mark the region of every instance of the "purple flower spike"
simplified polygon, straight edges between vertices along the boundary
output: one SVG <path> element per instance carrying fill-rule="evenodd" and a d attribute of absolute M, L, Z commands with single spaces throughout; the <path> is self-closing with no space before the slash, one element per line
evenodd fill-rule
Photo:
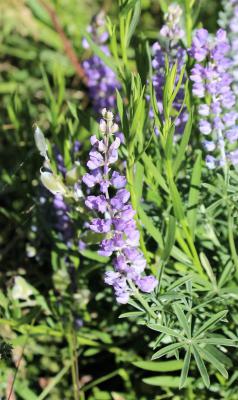
<path fill-rule="evenodd" d="M 115 109 L 116 103 L 116 89 L 120 89 L 120 84 L 117 79 L 115 74 L 98 56 L 94 55 L 82 63 L 84 69 L 87 76 L 87 83 L 89 91 L 89 97 L 96 113 L 101 113 L 102 109 L 106 107 L 107 108 Z M 104 12 L 100 12 L 94 19 L 91 26 L 88 29 L 92 38 L 106 55 L 110 56 L 110 53 L 106 43 L 108 39 L 108 34 L 105 29 L 106 25 L 105 16 Z M 83 47 L 88 50 L 89 47 L 87 40 L 83 39 Z"/>
<path fill-rule="evenodd" d="M 102 139 L 100 142 L 94 135 L 91 139 L 92 149 L 89 154 L 90 158 L 87 164 L 92 173 L 84 175 L 83 182 L 90 188 L 97 185 L 100 192 L 99 196 L 89 195 L 85 201 L 85 205 L 90 209 L 101 213 L 102 218 L 94 218 L 89 226 L 92 231 L 99 233 L 106 234 L 100 245 L 99 255 L 108 256 L 114 255 L 113 263 L 115 270 L 106 272 L 104 280 L 108 285 L 113 286 L 117 303 L 126 304 L 133 292 L 131 288 L 130 282 L 132 282 L 141 290 L 148 293 L 154 290 L 158 282 L 155 277 L 142 275 L 146 267 L 146 261 L 142 253 L 138 248 L 139 244 L 140 235 L 134 219 L 135 212 L 129 202 L 130 194 L 125 188 L 127 182 L 125 177 L 121 175 L 110 166 L 118 159 L 118 149 L 120 145 L 120 138 L 113 139 L 113 135 L 116 131 L 117 125 L 113 123 L 113 114 L 103 109 L 103 115 L 104 119 L 100 123 L 100 128 Z M 112 186 L 113 196 L 110 195 L 111 191 L 109 188 Z M 92 166 L 97 166 L 93 170 Z"/>
<path fill-rule="evenodd" d="M 233 108 L 235 104 L 235 96 L 232 89 L 232 76 L 230 72 L 231 63 L 228 55 L 230 48 L 226 32 L 220 28 L 215 37 L 210 37 L 207 31 L 202 28 L 196 31 L 190 51 L 190 55 L 198 62 L 194 66 L 190 78 L 193 83 L 192 91 L 194 96 L 201 100 L 198 108 L 198 112 L 200 119 L 198 126 L 201 133 L 210 139 L 202 142 L 207 152 L 214 152 L 213 156 L 209 154 L 206 158 L 206 164 L 209 169 L 224 166 L 229 162 L 236 165 L 236 156 L 234 152 L 230 153 L 226 151 L 226 147 L 235 142 L 238 138 L 238 113 Z"/>
<path fill-rule="evenodd" d="M 181 22 L 182 10 L 179 5 L 172 4 L 168 7 L 168 11 L 165 15 L 165 24 L 160 31 L 160 41 L 155 43 L 152 48 L 152 54 L 153 56 L 152 65 L 154 73 L 153 76 L 153 83 L 159 112 L 163 119 L 163 95 L 166 77 L 165 70 L 166 72 L 166 60 L 168 60 L 170 69 L 177 62 L 177 74 L 175 82 L 175 86 L 178 82 L 181 71 L 185 63 L 186 56 L 186 52 L 180 44 L 179 41 L 184 37 L 184 32 L 181 28 Z M 188 116 L 186 107 L 183 108 L 184 92 L 185 76 L 179 91 L 173 103 L 175 130 L 175 137 L 178 138 L 178 135 L 183 133 Z M 153 116 L 152 111 L 151 114 Z"/>

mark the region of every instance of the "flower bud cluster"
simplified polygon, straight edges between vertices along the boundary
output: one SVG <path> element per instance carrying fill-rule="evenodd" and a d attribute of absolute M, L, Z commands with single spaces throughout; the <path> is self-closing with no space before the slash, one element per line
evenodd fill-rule
<path fill-rule="evenodd" d="M 143 275 L 146 265 L 146 261 L 142 253 L 139 249 L 139 243 L 140 235 L 134 219 L 135 212 L 129 201 L 130 197 L 130 193 L 125 188 L 127 183 L 126 178 L 111 166 L 118 160 L 118 151 L 120 144 L 120 139 L 112 136 L 119 128 L 113 121 L 113 114 L 105 109 L 102 112 L 103 118 L 100 123 L 100 129 L 101 137 L 99 140 L 95 135 L 91 137 L 91 142 L 92 148 L 89 154 L 89 158 L 87 165 L 89 172 L 84 175 L 83 181 L 88 188 L 95 190 L 97 194 L 88 195 L 85 202 L 86 206 L 98 214 L 97 218 L 92 219 L 89 226 L 92 231 L 103 234 L 103 239 L 100 244 L 99 254 L 106 256 L 114 256 L 113 264 L 115 270 L 106 272 L 105 277 L 105 282 L 114 288 L 117 301 L 124 304 L 128 302 L 131 294 L 130 281 L 134 283 L 142 292 L 152 292 L 157 285 L 157 281 L 153 275 L 147 276 Z"/>
<path fill-rule="evenodd" d="M 208 168 L 213 169 L 217 167 L 226 165 L 228 160 L 234 165 L 238 163 L 238 154 L 237 150 L 231 151 L 227 151 L 226 147 L 232 148 L 232 144 L 236 142 L 238 138 L 238 128 L 237 124 L 238 114 L 234 108 L 235 104 L 235 96 L 232 87 L 232 76 L 229 71 L 231 66 L 231 62 L 228 56 L 230 48 L 225 30 L 219 29 L 215 38 L 210 38 L 206 29 L 200 29 L 196 31 L 190 51 L 191 56 L 197 61 L 192 70 L 190 78 L 193 83 L 193 95 L 199 99 L 200 103 L 198 108 L 199 120 L 199 129 L 206 139 L 202 142 L 206 151 L 215 153 L 207 155 L 206 160 Z"/>

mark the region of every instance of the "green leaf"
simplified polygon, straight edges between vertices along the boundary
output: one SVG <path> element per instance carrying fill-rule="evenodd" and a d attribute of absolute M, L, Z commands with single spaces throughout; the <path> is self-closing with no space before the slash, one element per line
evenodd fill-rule
<path fill-rule="evenodd" d="M 130 312 L 124 313 L 119 316 L 119 318 L 136 318 L 141 316 L 146 312 L 140 311 L 134 311 Z"/>
<path fill-rule="evenodd" d="M 137 162 L 136 165 L 135 180 L 134 178 L 135 186 L 134 188 L 135 192 L 138 206 L 140 205 L 142 197 L 143 187 L 143 183 L 144 169 L 143 165 L 139 162 Z"/>
<path fill-rule="evenodd" d="M 177 343 L 174 343 L 167 346 L 158 351 L 152 356 L 152 360 L 158 359 L 159 358 L 169 353 L 173 353 L 180 348 L 183 347 L 184 343 L 185 342 L 181 342 Z"/>
<path fill-rule="evenodd" d="M 155 241 L 156 241 L 160 248 L 163 248 L 163 241 L 162 236 L 158 229 L 154 226 L 152 219 L 146 215 L 145 211 L 139 205 L 138 209 L 138 213 L 141 221 L 148 234 L 152 236 Z"/>
<path fill-rule="evenodd" d="M 173 247 L 171 252 L 171 256 L 176 260 L 189 267 L 193 267 L 193 265 L 191 261 L 185 253 L 181 251 L 178 247 L 174 246 Z M 175 283 L 176 285 L 176 282 Z"/>
<path fill-rule="evenodd" d="M 193 119 L 193 111 L 192 111 L 189 116 L 189 118 L 186 124 L 179 147 L 177 155 L 173 164 L 173 170 L 174 176 L 176 176 L 184 157 L 190 137 L 192 129 Z"/>
<path fill-rule="evenodd" d="M 184 337 L 183 336 L 172 329 L 165 326 L 163 326 L 159 324 L 148 324 L 147 326 L 151 329 L 165 334 L 169 336 L 175 337 L 180 339 Z"/>
<path fill-rule="evenodd" d="M 139 22 L 140 17 L 141 13 L 141 1 L 139 0 L 134 0 L 133 3 L 135 3 L 133 7 L 133 15 L 130 24 L 127 37 L 127 46 L 129 46 L 131 39 Z"/>
<path fill-rule="evenodd" d="M 165 372 L 176 371 L 181 369 L 183 365 L 183 362 L 179 360 L 175 360 L 171 361 L 165 361 L 161 362 L 149 361 L 141 361 L 133 362 L 133 365 L 137 367 L 148 371 L 161 372 Z"/>
<path fill-rule="evenodd" d="M 199 196 L 201 181 L 202 162 L 202 158 L 201 151 L 199 151 L 193 168 L 192 176 L 190 186 L 188 202 L 188 206 L 187 219 L 189 227 L 193 237 L 194 237 L 195 228 L 196 228 L 197 213 L 197 209 L 199 202 Z"/>
<path fill-rule="evenodd" d="M 222 273 L 218 283 L 218 287 L 223 287 L 226 283 L 226 282 L 230 280 L 232 276 L 232 270 L 234 270 L 234 266 L 232 262 L 228 262 L 228 263 L 224 269 Z"/>
<path fill-rule="evenodd" d="M 173 204 L 174 211 L 176 218 L 177 216 L 178 221 L 181 221 L 185 219 L 185 217 L 183 207 L 183 203 L 181 199 L 181 197 L 175 184 L 173 180 L 170 177 L 169 181 L 170 193 Z"/>
<path fill-rule="evenodd" d="M 81 250 L 79 251 L 81 255 L 91 260 L 97 261 L 104 264 L 108 263 L 109 259 L 109 257 L 105 257 L 100 255 L 96 252 L 90 250 L 84 249 L 86 250 Z"/>
<path fill-rule="evenodd" d="M 211 344 L 215 345 L 228 346 L 237 347 L 237 344 L 235 344 L 235 341 L 230 339 L 218 337 L 212 337 L 208 338 L 203 338 L 196 341 L 203 343 L 201 344 Z"/>
<path fill-rule="evenodd" d="M 124 134 L 126 139 L 128 140 L 129 136 L 129 125 L 124 103 L 120 93 L 117 89 L 116 91 L 117 97 L 117 106 L 120 117 L 120 119 L 122 126 L 122 130 Z"/>
<path fill-rule="evenodd" d="M 14 384 L 14 391 L 21 399 L 26 400 L 39 400 L 38 396 L 28 387 L 26 382 L 21 382 L 17 380 L 16 380 Z"/>
<path fill-rule="evenodd" d="M 228 373 L 224 366 L 223 365 L 210 351 L 205 348 L 201 348 L 200 346 L 200 351 L 203 355 L 206 360 L 207 361 L 211 363 L 227 380 L 228 378 Z"/>
<path fill-rule="evenodd" d="M 197 347 L 193 345 L 192 348 L 193 348 L 193 352 L 195 359 L 197 365 L 202 378 L 204 383 L 207 388 L 210 386 L 210 381 L 208 373 L 205 365 L 200 355 L 199 351 L 199 347 Z"/>
<path fill-rule="evenodd" d="M 181 373 L 179 387 L 180 389 L 184 387 L 186 383 L 189 369 L 191 357 L 191 350 L 190 346 L 189 346 L 184 359 L 183 367 Z"/>
<path fill-rule="evenodd" d="M 166 238 L 165 239 L 165 246 L 162 254 L 162 258 L 165 262 L 167 260 L 170 255 L 172 249 L 175 241 L 176 219 L 175 221 L 175 218 L 171 215 L 170 214 L 169 220 Z"/>
<path fill-rule="evenodd" d="M 216 278 L 214 274 L 211 266 L 209 261 L 204 253 L 203 254 L 201 251 L 200 256 L 201 263 L 205 270 L 212 284 L 216 287 L 217 287 L 217 285 Z"/>
<path fill-rule="evenodd" d="M 212 327 L 219 321 L 224 318 L 227 314 L 228 311 L 226 310 L 224 310 L 217 313 L 207 320 L 196 332 L 194 336 L 196 338 L 198 338 L 201 334 L 205 332 Z"/>
<path fill-rule="evenodd" d="M 189 325 L 188 322 L 187 318 L 184 313 L 180 305 L 176 303 L 173 306 L 174 311 L 177 317 L 182 328 L 186 334 L 188 338 L 191 338 L 191 330 Z"/>
<path fill-rule="evenodd" d="M 179 387 L 180 378 L 178 377 L 172 376 L 168 376 L 162 375 L 164 376 L 158 376 L 145 378 L 144 377 L 143 382 L 149 385 L 158 386 L 162 388 L 164 387 L 177 388 Z M 187 384 L 192 382 L 191 381 L 191 380 L 187 380 Z"/>
<path fill-rule="evenodd" d="M 163 189 L 167 194 L 169 190 L 163 177 L 160 172 L 151 159 L 151 157 L 144 153 L 142 157 L 145 167 L 145 172 L 149 171 L 150 176 L 151 174 L 153 178 L 157 185 Z"/>

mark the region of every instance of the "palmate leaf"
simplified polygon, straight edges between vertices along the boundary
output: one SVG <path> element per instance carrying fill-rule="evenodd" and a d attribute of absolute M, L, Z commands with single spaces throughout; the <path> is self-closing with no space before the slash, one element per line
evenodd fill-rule
<path fill-rule="evenodd" d="M 210 381 L 208 373 L 206 367 L 202 358 L 200 354 L 200 350 L 198 346 L 193 345 L 192 347 L 194 356 L 195 358 L 196 363 L 202 378 L 204 383 L 206 387 L 209 387 L 210 383 Z"/>
<path fill-rule="evenodd" d="M 215 324 L 226 316 L 228 311 L 226 310 L 225 310 L 217 313 L 207 320 L 196 332 L 194 336 L 196 338 L 198 338 L 201 334 L 205 332 L 215 325 Z"/>
<path fill-rule="evenodd" d="M 205 348 L 201 348 L 200 346 L 200 351 L 204 358 L 214 366 L 227 380 L 228 377 L 228 373 L 224 366 L 210 351 Z"/>
<path fill-rule="evenodd" d="M 133 366 L 134 365 L 139 368 L 149 371 L 158 372 L 165 372 L 176 371 L 181 369 L 183 365 L 183 362 L 179 360 L 173 360 L 171 361 L 164 361 L 160 362 L 152 361 L 141 361 L 133 362 Z"/>
<path fill-rule="evenodd" d="M 226 346 L 237 347 L 234 340 L 228 339 L 224 337 L 212 337 L 208 338 L 203 338 L 196 341 L 204 344 L 208 344 L 217 345 Z"/>
<path fill-rule="evenodd" d="M 184 346 L 185 342 L 182 342 L 182 341 L 178 343 L 174 343 L 167 346 L 158 351 L 152 356 L 152 360 L 158 359 L 159 358 L 170 353 L 173 353 L 180 348 Z"/>
<path fill-rule="evenodd" d="M 159 324 L 149 324 L 148 327 L 153 330 L 163 333 L 167 335 L 181 339 L 185 338 L 183 336 L 172 329 L 161 325 Z"/>
<path fill-rule="evenodd" d="M 184 359 L 183 367 L 181 373 L 179 387 L 180 389 L 184 387 L 186 383 L 189 369 L 191 357 L 191 347 L 189 346 Z"/>
<path fill-rule="evenodd" d="M 179 386 L 180 378 L 175 376 L 168 376 L 165 375 L 161 376 L 157 376 L 145 378 L 143 380 L 144 383 L 155 386 L 172 388 L 176 388 Z M 187 384 L 191 383 L 192 380 L 191 379 L 189 380 L 188 378 L 187 383 Z"/>
<path fill-rule="evenodd" d="M 187 337 L 190 338 L 191 338 L 191 329 L 188 323 L 187 317 L 185 315 L 180 305 L 176 303 L 173 307 L 176 315 L 182 328 L 186 334 Z"/>

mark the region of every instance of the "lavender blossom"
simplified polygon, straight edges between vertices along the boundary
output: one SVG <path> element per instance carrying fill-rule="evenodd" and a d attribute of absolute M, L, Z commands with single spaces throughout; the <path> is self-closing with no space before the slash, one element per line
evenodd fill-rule
<path fill-rule="evenodd" d="M 148 276 L 142 275 L 146 267 L 146 261 L 142 253 L 139 249 L 139 243 L 140 235 L 134 219 L 135 212 L 129 202 L 130 194 L 125 187 L 127 182 L 125 177 L 117 171 L 113 170 L 112 165 L 118 160 L 118 149 L 120 145 L 120 139 L 117 137 L 113 140 L 113 134 L 117 133 L 118 127 L 113 121 L 113 114 L 105 109 L 102 111 L 103 118 L 100 123 L 101 141 L 95 136 L 91 137 L 92 149 L 89 154 L 89 159 L 87 165 L 90 172 L 84 175 L 83 181 L 89 189 L 98 186 L 100 195 L 87 195 L 85 203 L 88 208 L 98 213 L 98 217 L 91 220 L 90 229 L 95 232 L 105 234 L 101 242 L 99 253 L 104 256 L 114 256 L 113 262 L 114 270 L 106 272 L 105 277 L 105 282 L 109 285 L 113 286 L 118 303 L 127 303 L 132 293 L 131 282 L 136 285 L 138 289 L 144 292 L 149 293 L 153 291 L 157 284 L 156 278 L 152 275 Z"/>
<path fill-rule="evenodd" d="M 116 101 L 116 89 L 121 88 L 114 72 L 97 56 L 93 55 L 82 64 L 88 79 L 89 96 L 95 112 L 97 113 L 101 113 L 102 109 L 105 108 L 115 109 Z M 103 12 L 100 12 L 94 19 L 93 23 L 88 29 L 94 41 L 98 44 L 105 55 L 110 56 L 110 52 L 107 45 L 105 44 L 108 38 L 108 34 L 105 30 L 105 16 Z M 84 49 L 89 47 L 86 39 L 84 39 L 83 43 Z"/>
<path fill-rule="evenodd" d="M 232 87 L 232 77 L 229 71 L 231 63 L 228 57 L 230 48 L 226 33 L 223 29 L 218 30 L 215 38 L 210 38 L 208 32 L 204 29 L 200 29 L 196 31 L 190 51 L 191 56 L 197 61 L 191 72 L 190 78 L 193 83 L 193 95 L 199 99 L 200 104 L 198 108 L 199 120 L 199 129 L 202 134 L 206 136 L 206 140 L 204 140 L 203 145 L 207 152 L 214 152 L 213 156 L 209 154 L 206 159 L 207 167 L 211 169 L 221 166 L 226 166 L 228 161 L 235 165 L 238 161 L 233 152 L 229 152 L 232 148 L 229 144 L 235 143 L 238 138 L 238 132 L 237 125 L 238 113 L 234 110 L 235 100 L 235 96 Z M 229 146 L 229 151 L 225 148 Z M 219 152 L 219 158 L 216 157 Z"/>
<path fill-rule="evenodd" d="M 231 61 L 231 72 L 233 79 L 232 88 L 237 98 L 238 94 L 238 23 L 237 25 L 238 17 L 238 0 L 223 0 L 222 5 L 223 3 L 223 10 L 220 14 L 219 23 L 220 27 L 224 29 L 227 33 L 230 46 L 229 57 Z"/>
<path fill-rule="evenodd" d="M 167 56 L 170 69 L 177 61 L 177 72 L 176 83 L 177 85 L 182 68 L 185 63 L 186 56 L 186 52 L 178 42 L 184 37 L 184 32 L 180 26 L 180 21 L 182 13 L 182 10 L 178 4 L 171 4 L 168 9 L 168 11 L 165 15 L 165 24 L 160 31 L 160 41 L 155 43 L 152 48 L 153 58 L 152 65 L 154 70 L 153 83 L 158 104 L 158 108 L 161 115 L 163 115 L 163 93 L 165 82 L 165 76 L 166 66 L 165 61 Z M 179 134 L 183 133 L 186 122 L 187 122 L 188 116 L 186 109 L 183 109 L 179 116 L 178 115 L 183 103 L 184 97 L 184 85 L 182 85 L 173 103 L 173 107 L 177 116 L 175 119 L 175 128 L 176 126 L 175 134 Z"/>
<path fill-rule="evenodd" d="M 61 235 L 63 239 L 69 246 L 73 236 L 73 225 L 71 220 L 69 216 L 70 208 L 65 201 L 62 194 L 55 194 L 53 201 L 53 206 L 55 211 L 56 221 L 55 227 Z M 67 171 L 62 154 L 56 149 L 55 150 L 57 165 L 57 167 L 62 176 L 65 178 Z M 72 146 L 72 151 L 71 156 L 74 157 L 78 152 L 80 148 L 81 144 L 77 139 Z M 75 185 L 74 189 L 76 195 L 78 191 L 82 192 L 79 186 Z"/>

